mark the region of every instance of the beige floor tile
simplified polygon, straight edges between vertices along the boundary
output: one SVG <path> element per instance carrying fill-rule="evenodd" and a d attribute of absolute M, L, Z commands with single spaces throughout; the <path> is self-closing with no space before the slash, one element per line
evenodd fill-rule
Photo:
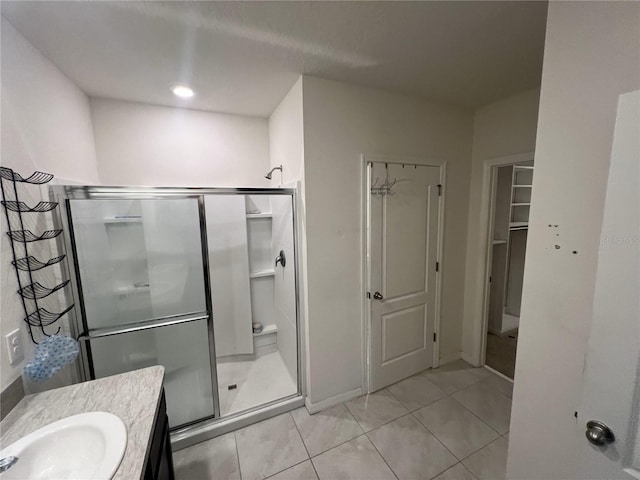
<path fill-rule="evenodd" d="M 414 479 L 430 480 L 459 461 L 415 418 L 410 415 L 396 420 L 370 432 L 367 435 L 399 479 L 404 480 Z"/>
<path fill-rule="evenodd" d="M 500 434 L 506 433 L 509 429 L 511 410 L 511 399 L 507 396 L 488 385 L 484 381 L 466 388 L 452 395 L 455 399 L 479 417 Z"/>
<path fill-rule="evenodd" d="M 318 480 L 315 470 L 310 460 L 306 461 L 281 472 L 273 476 L 269 477 L 268 476 L 269 480 Z"/>
<path fill-rule="evenodd" d="M 476 367 L 470 366 L 469 372 L 481 379 L 487 378 L 489 376 L 494 374 L 491 371 L 486 368 L 482 367 Z"/>
<path fill-rule="evenodd" d="M 446 396 L 445 392 L 433 383 L 424 375 L 418 375 L 408 378 L 387 388 L 408 410 L 412 411 L 434 402 Z"/>
<path fill-rule="evenodd" d="M 378 392 L 356 398 L 345 403 L 351 414 L 353 415 L 365 432 L 378 427 L 408 413 L 408 411 L 397 398 L 386 389 Z"/>
<path fill-rule="evenodd" d="M 240 475 L 234 433 L 230 433 L 175 452 L 173 456 L 175 474 L 176 480 L 195 480 L 215 478 L 221 480 L 240 480 Z"/>
<path fill-rule="evenodd" d="M 445 365 L 436 369 L 428 370 L 421 374 L 425 376 L 430 381 L 442 389 L 445 393 L 450 394 L 481 381 L 480 374 L 474 372 L 475 369 L 465 362 L 460 360 Z"/>
<path fill-rule="evenodd" d="M 486 384 L 500 392 L 506 395 L 510 398 L 512 398 L 513 390 L 513 383 L 489 371 L 489 376 L 481 381 Z"/>
<path fill-rule="evenodd" d="M 344 405 L 338 405 L 329 409 L 310 415 L 304 407 L 292 412 L 292 415 L 310 455 L 315 456 L 329 449 L 363 434 L 363 430 Z"/>
<path fill-rule="evenodd" d="M 458 463 L 440 475 L 433 480 L 477 480 L 473 475 L 462 463 Z"/>
<path fill-rule="evenodd" d="M 312 461 L 320 480 L 355 480 L 359 479 L 376 480 L 395 480 L 395 476 L 368 438 L 363 435 L 313 458 Z"/>
<path fill-rule="evenodd" d="M 288 413 L 236 431 L 236 438 L 240 467 L 243 480 L 261 479 L 279 472 L 308 459 L 308 455 L 291 415 Z"/>
<path fill-rule="evenodd" d="M 472 455 L 463 461 L 464 466 L 468 468 L 479 480 L 501 480 L 506 478 L 506 467 L 508 443 L 502 436 L 496 440 Z"/>
<path fill-rule="evenodd" d="M 462 459 L 499 437 L 499 434 L 482 421 L 476 416 L 452 398 L 448 397 L 413 413 L 436 437 L 442 443 L 459 459 Z"/>

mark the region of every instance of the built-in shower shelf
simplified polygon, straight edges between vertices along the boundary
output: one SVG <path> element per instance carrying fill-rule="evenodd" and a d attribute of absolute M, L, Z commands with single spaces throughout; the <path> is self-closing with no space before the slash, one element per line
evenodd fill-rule
<path fill-rule="evenodd" d="M 267 335 L 275 333 L 277 333 L 277 326 L 275 325 L 266 325 L 268 326 L 264 326 L 263 330 L 261 332 L 257 333 L 253 333 L 253 337 L 258 337 Z"/>
<path fill-rule="evenodd" d="M 246 215 L 247 219 L 255 219 L 268 218 L 272 218 L 273 214 L 271 213 L 254 213 L 252 214 L 248 214 Z"/>
<path fill-rule="evenodd" d="M 105 224 L 114 224 L 135 223 L 142 223 L 142 216 L 116 216 L 114 217 L 105 217 L 103 220 Z"/>
<path fill-rule="evenodd" d="M 250 273 L 250 278 L 257 278 L 273 276 L 275 275 L 275 270 L 273 269 L 269 269 L 267 270 L 266 270 Z"/>

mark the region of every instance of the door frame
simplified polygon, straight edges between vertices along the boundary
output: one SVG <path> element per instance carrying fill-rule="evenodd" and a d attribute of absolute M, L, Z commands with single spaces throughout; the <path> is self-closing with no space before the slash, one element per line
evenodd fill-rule
<path fill-rule="evenodd" d="M 480 252 L 482 260 L 475 280 L 480 284 L 482 293 L 472 311 L 472 318 L 476 319 L 473 323 L 473 344 L 475 350 L 470 359 L 472 364 L 476 366 L 484 366 L 486 357 L 486 340 L 488 325 L 489 302 L 490 288 L 489 279 L 491 270 L 492 252 L 494 207 L 497 167 L 506 166 L 534 160 L 534 152 L 525 153 L 487 159 L 483 163 L 482 186 L 480 204 L 480 223 L 478 235 L 481 247 Z"/>
<path fill-rule="evenodd" d="M 370 289 L 370 257 L 369 253 L 370 243 L 370 217 L 369 187 L 370 183 L 368 163 L 411 164 L 425 166 L 438 167 L 440 171 L 440 183 L 442 187 L 442 194 L 439 198 L 438 213 L 437 258 L 440 267 L 436 277 L 434 332 L 436 336 L 433 349 L 433 369 L 439 365 L 440 325 L 442 288 L 441 284 L 442 274 L 445 267 L 443 258 L 444 225 L 445 213 L 447 161 L 434 158 L 398 155 L 361 154 L 361 165 L 362 179 L 360 183 L 361 187 L 361 216 L 362 220 L 361 231 L 362 261 L 362 293 L 361 344 L 361 353 L 362 393 L 369 393 L 370 380 L 371 314 L 371 299 L 367 298 L 367 293 Z"/>

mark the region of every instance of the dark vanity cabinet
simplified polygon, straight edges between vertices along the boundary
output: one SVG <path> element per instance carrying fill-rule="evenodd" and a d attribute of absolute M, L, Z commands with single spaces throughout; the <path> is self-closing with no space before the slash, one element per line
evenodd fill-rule
<path fill-rule="evenodd" d="M 166 411 L 166 404 L 165 395 L 163 390 L 159 408 L 156 416 L 150 445 L 147 451 L 147 459 L 144 471 L 144 480 L 174 480 L 174 472 L 171 445 L 170 443 L 168 419 Z"/>

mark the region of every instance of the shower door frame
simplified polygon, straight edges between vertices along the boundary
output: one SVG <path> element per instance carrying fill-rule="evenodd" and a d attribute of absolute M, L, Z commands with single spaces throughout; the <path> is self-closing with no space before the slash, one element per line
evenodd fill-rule
<path fill-rule="evenodd" d="M 304 405 L 304 371 L 303 364 L 299 285 L 300 280 L 298 227 L 297 222 L 297 197 L 295 188 L 229 188 L 207 187 L 136 187 L 67 185 L 50 187 L 51 196 L 62 206 L 60 218 L 56 218 L 66 235 L 59 237 L 67 254 L 62 266 L 69 274 L 70 282 L 74 303 L 80 310 L 69 323 L 70 333 L 74 338 L 86 340 L 141 330 L 140 324 L 144 322 L 107 329 L 101 334 L 90 336 L 87 324 L 71 213 L 69 200 L 151 200 L 195 198 L 198 202 L 199 222 L 202 250 L 205 298 L 205 307 L 207 311 L 207 321 L 214 414 L 172 428 L 172 444 L 179 449 L 225 433 L 240 427 L 263 420 Z M 295 261 L 294 266 L 297 356 L 297 393 L 280 398 L 246 410 L 225 416 L 220 413 L 214 321 L 204 199 L 206 195 L 285 195 L 291 198 Z M 85 381 L 95 379 L 89 342 L 84 340 L 81 344 L 81 360 L 78 365 L 78 381 Z M 167 316 L 167 323 L 155 324 L 147 328 L 161 328 L 168 325 L 196 321 L 203 318 L 170 320 Z M 186 317 L 190 314 L 180 314 L 173 317 Z"/>

